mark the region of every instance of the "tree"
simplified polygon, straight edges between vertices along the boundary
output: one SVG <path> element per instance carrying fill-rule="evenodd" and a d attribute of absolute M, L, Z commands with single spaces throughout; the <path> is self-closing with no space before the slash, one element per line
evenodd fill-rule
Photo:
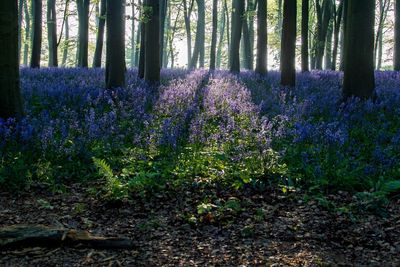
<path fill-rule="evenodd" d="M 219 34 L 220 32 L 219 37 L 218 46 L 216 60 L 216 67 L 219 69 L 221 66 L 222 57 L 222 53 L 224 42 L 224 37 L 226 25 L 226 18 L 225 13 L 226 13 L 225 9 L 226 7 L 225 2 L 226 0 L 224 1 L 223 10 L 220 14 L 220 18 Z"/>
<path fill-rule="evenodd" d="M 125 87 L 125 15 L 125 0 L 107 0 L 107 10 L 106 14 L 107 32 L 106 65 L 106 86 L 108 89 L 120 87 Z"/>
<path fill-rule="evenodd" d="M 301 68 L 302 72 L 308 72 L 309 70 L 309 48 L 308 44 L 309 40 L 308 36 L 309 34 L 309 0 L 302 0 L 302 12 L 301 33 L 301 42 L 302 40 L 301 49 Z"/>
<path fill-rule="evenodd" d="M 198 18 L 196 30 L 195 47 L 194 45 L 193 55 L 191 61 L 190 68 L 196 68 L 198 62 L 200 67 L 204 67 L 205 45 L 205 1 L 203 0 L 196 0 L 198 8 Z"/>
<path fill-rule="evenodd" d="M 161 0 L 160 3 L 160 66 L 164 65 L 163 64 L 163 60 L 164 50 L 166 46 L 165 41 L 166 38 L 165 37 L 166 21 L 168 5 L 168 0 Z"/>
<path fill-rule="evenodd" d="M 260 74 L 265 74 L 267 71 L 267 40 L 268 36 L 267 29 L 267 0 L 258 0 L 257 19 L 257 49 L 256 68 L 256 72 Z"/>
<path fill-rule="evenodd" d="M 339 5 L 337 9 L 335 9 L 334 20 L 334 40 L 332 56 L 332 61 L 331 70 L 336 70 L 337 60 L 338 48 L 339 40 L 339 36 L 340 28 L 342 23 L 343 13 L 343 5 L 344 1 L 342 0 L 340 0 Z"/>
<path fill-rule="evenodd" d="M 131 20 L 131 34 L 130 39 L 131 45 L 130 62 L 130 66 L 132 69 L 135 65 L 135 54 L 136 50 L 135 43 L 135 6 L 134 0 L 131 1 L 131 5 L 132 17 L 130 18 Z"/>
<path fill-rule="evenodd" d="M 332 0 L 323 0 L 322 4 L 321 6 L 320 0 L 316 0 L 315 4 L 316 8 L 317 24 L 317 32 L 315 36 L 316 37 L 314 47 L 314 57 L 312 67 L 318 69 L 322 69 L 323 58 L 326 41 L 329 25 L 331 20 L 332 8 Z"/>
<path fill-rule="evenodd" d="M 0 118 L 5 119 L 22 115 L 22 101 L 19 83 L 19 67 L 18 44 L 18 8 L 16 0 L 2 0 L 0 3 L 0 25 L 8 25 L 5 27 L 1 27 L 0 30 L 0 106 Z"/>
<path fill-rule="evenodd" d="M 20 29 L 18 32 L 18 53 L 19 59 L 21 56 L 22 38 L 22 32 L 21 27 L 22 29 L 23 12 L 24 4 L 24 0 L 18 0 L 18 28 Z M 19 61 L 20 63 L 20 58 Z"/>
<path fill-rule="evenodd" d="M 77 61 L 77 66 L 80 67 L 88 67 L 88 52 L 89 30 L 89 12 L 90 0 L 77 0 L 78 19 L 79 21 L 78 33 L 79 37 L 78 38 Z"/>
<path fill-rule="evenodd" d="M 65 35 L 63 48 L 62 65 L 64 67 L 66 66 L 68 54 L 69 46 L 69 0 L 67 0 L 65 4 L 64 16 L 65 30 Z"/>
<path fill-rule="evenodd" d="M 243 38 L 241 39 L 242 43 L 243 57 L 243 64 L 245 69 L 253 70 L 254 54 L 253 55 L 254 46 L 254 17 L 255 5 L 252 0 L 247 0 L 247 7 L 244 15 L 242 19 L 242 30 Z"/>
<path fill-rule="evenodd" d="M 49 67 L 57 67 L 58 65 L 58 56 L 57 49 L 58 51 L 57 38 L 57 26 L 56 5 L 56 0 L 47 0 L 47 22 L 48 32 L 49 54 L 49 61 L 48 63 Z"/>
<path fill-rule="evenodd" d="M 95 68 L 99 68 L 101 67 L 102 55 L 104 39 L 104 34 L 106 18 L 106 0 L 101 0 L 100 3 L 100 11 L 98 19 L 98 25 L 96 42 L 95 55 L 94 53 L 93 66 Z"/>
<path fill-rule="evenodd" d="M 32 2 L 33 8 L 32 6 L 33 16 L 33 30 L 32 43 L 31 60 L 30 67 L 33 68 L 39 68 L 40 66 L 41 47 L 42 41 L 42 0 L 33 0 Z"/>
<path fill-rule="evenodd" d="M 282 41 L 281 44 L 281 84 L 284 86 L 295 86 L 296 75 L 295 70 L 295 54 L 296 32 L 296 19 L 297 5 L 296 0 L 284 0 L 283 15 Z"/>
<path fill-rule="evenodd" d="M 400 0 L 396 0 L 395 7 L 395 38 L 394 57 L 394 70 L 396 71 L 400 71 Z"/>
<path fill-rule="evenodd" d="M 240 44 L 242 29 L 242 21 L 244 14 L 244 10 L 245 8 L 243 0 L 233 0 L 232 5 L 232 29 L 229 60 L 230 64 L 230 71 L 236 73 L 240 72 Z"/>
<path fill-rule="evenodd" d="M 31 33 L 30 26 L 31 28 L 31 22 L 30 15 L 29 11 L 28 4 L 27 0 L 24 0 L 23 3 L 24 7 L 25 23 L 25 40 L 24 44 L 23 61 L 23 65 L 26 66 L 28 65 L 28 61 L 29 45 L 28 41 Z"/>
<path fill-rule="evenodd" d="M 344 68 L 343 95 L 345 99 L 353 96 L 365 99 L 370 98 L 374 96 L 375 81 L 374 74 L 374 34 L 375 12 L 375 0 L 348 0 L 347 18 L 345 34 Z"/>
<path fill-rule="evenodd" d="M 160 82 L 160 19 L 160 5 L 158 0 L 147 0 L 147 4 L 148 20 L 145 25 L 145 46 L 144 77 L 146 81 L 153 83 Z"/>
<path fill-rule="evenodd" d="M 188 2 L 187 0 L 183 0 L 184 10 L 184 17 L 186 33 L 187 43 L 187 61 L 188 61 L 187 65 L 189 69 L 191 65 L 192 45 L 191 40 L 192 42 L 191 35 L 191 24 L 190 20 L 192 8 L 193 6 L 194 0 L 191 0 L 191 3 L 189 7 Z"/>
<path fill-rule="evenodd" d="M 213 7 L 212 26 L 212 38 L 211 42 L 210 61 L 210 70 L 215 70 L 216 64 L 216 53 L 217 37 L 218 17 L 218 0 L 213 0 Z"/>

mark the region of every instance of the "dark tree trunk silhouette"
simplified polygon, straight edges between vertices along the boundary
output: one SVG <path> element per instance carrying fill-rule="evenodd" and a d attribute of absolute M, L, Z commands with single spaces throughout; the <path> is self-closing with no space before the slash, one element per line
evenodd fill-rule
<path fill-rule="evenodd" d="M 30 67 L 33 68 L 39 68 L 40 66 L 41 49 L 42 41 L 42 0 L 34 0 L 32 1 L 33 21 L 32 46 Z"/>
<path fill-rule="evenodd" d="M 267 40 L 268 36 L 267 31 L 267 0 L 258 0 L 257 21 L 257 49 L 256 68 L 256 72 L 260 74 L 265 74 L 267 71 Z"/>
<path fill-rule="evenodd" d="M 31 29 L 31 19 L 27 0 L 25 0 L 23 1 L 24 5 L 25 25 L 25 40 L 24 44 L 23 61 L 23 65 L 26 66 L 28 65 L 29 44 L 28 40 L 31 41 L 30 39 Z"/>
<path fill-rule="evenodd" d="M 395 7 L 395 37 L 394 56 L 394 70 L 399 71 L 400 71 L 400 0 L 396 0 Z"/>
<path fill-rule="evenodd" d="M 342 34 L 343 34 L 341 50 L 341 55 L 340 68 L 339 66 L 340 71 L 344 71 L 344 61 L 345 55 L 344 57 L 345 51 L 345 39 L 347 26 L 347 22 L 348 4 L 349 0 L 343 0 L 343 25 Z"/>
<path fill-rule="evenodd" d="M 343 11 L 343 0 L 340 0 L 339 6 L 335 12 L 334 19 L 335 17 L 334 24 L 334 39 L 332 57 L 332 61 L 331 70 L 336 70 L 337 60 L 338 48 L 339 42 L 339 38 L 340 28 L 342 23 Z"/>
<path fill-rule="evenodd" d="M 198 8 L 198 18 L 196 32 L 195 44 L 191 61 L 190 68 L 194 69 L 197 65 L 199 62 L 199 67 L 204 67 L 205 42 L 205 1 L 203 0 L 196 0 Z"/>
<path fill-rule="evenodd" d="M 65 7 L 65 33 L 63 49 L 62 64 L 63 67 L 65 67 L 67 63 L 68 54 L 69 46 L 69 14 L 68 10 L 69 8 L 69 4 L 68 6 L 69 1 L 67 1 Z"/>
<path fill-rule="evenodd" d="M 146 81 L 153 83 L 160 82 L 160 19 L 160 4 L 158 0 L 147 0 L 147 4 L 149 8 L 149 17 L 148 21 L 145 25 L 145 68 L 144 77 Z"/>
<path fill-rule="evenodd" d="M 138 25 L 137 34 L 136 34 L 135 53 L 135 66 L 139 67 L 139 61 L 141 50 L 141 39 L 143 24 L 141 20 L 139 20 Z M 142 14 L 142 4 L 141 0 L 138 1 L 139 13 L 139 18 L 141 18 Z"/>
<path fill-rule="evenodd" d="M 284 86 L 295 86 L 296 75 L 295 70 L 295 54 L 296 32 L 296 17 L 297 5 L 296 0 L 284 0 L 283 15 L 282 41 L 281 44 L 281 84 Z"/>
<path fill-rule="evenodd" d="M 77 0 L 77 5 L 79 25 L 78 34 L 79 35 L 78 40 L 77 65 L 79 67 L 88 67 L 88 52 L 89 30 L 89 12 L 90 0 Z"/>
<path fill-rule="evenodd" d="M 99 68 L 101 67 L 104 39 L 104 35 L 106 19 L 106 4 L 107 6 L 106 0 L 101 0 L 100 3 L 100 13 L 98 19 L 98 25 L 96 41 L 96 45 L 93 63 L 93 67 L 95 68 Z"/>
<path fill-rule="evenodd" d="M 215 70 L 216 66 L 216 54 L 217 38 L 218 18 L 218 0 L 213 0 L 213 7 L 212 26 L 212 38 L 211 42 L 210 61 L 210 70 Z"/>
<path fill-rule="evenodd" d="M 168 5 L 168 1 L 166 0 L 160 0 L 160 66 L 164 65 L 163 64 L 163 58 L 165 46 L 165 35 L 166 21 Z"/>
<path fill-rule="evenodd" d="M 375 13 L 375 0 L 352 0 L 348 2 L 347 18 L 345 34 L 345 47 L 343 93 L 345 99 L 353 96 L 365 99 L 374 97 L 375 80 L 374 77 L 374 35 Z"/>
<path fill-rule="evenodd" d="M 0 29 L 0 106 L 0 118 L 5 119 L 18 116 L 22 114 L 22 101 L 19 82 L 18 41 L 18 8 L 16 0 L 2 0 L 0 3 L 0 25 L 3 25 Z"/>
<path fill-rule="evenodd" d="M 107 32 L 106 65 L 106 86 L 108 89 L 112 88 L 121 87 L 125 86 L 125 17 L 125 0 L 107 0 L 107 10 L 106 14 Z"/>
<path fill-rule="evenodd" d="M 220 14 L 220 18 L 221 18 L 219 22 L 220 26 L 219 27 L 219 37 L 217 53 L 216 60 L 216 68 L 218 68 L 218 70 L 221 66 L 222 56 L 222 52 L 224 44 L 224 39 L 226 24 L 226 20 L 225 13 L 226 13 L 225 9 L 225 5 L 224 4 L 223 10 Z"/>
<path fill-rule="evenodd" d="M 22 38 L 22 25 L 24 5 L 24 0 L 18 0 L 18 28 L 20 29 L 18 32 L 18 51 L 19 63 L 20 61 L 21 56 Z"/>
<path fill-rule="evenodd" d="M 48 63 L 49 67 L 57 67 L 58 65 L 58 55 L 57 34 L 57 26 L 56 5 L 56 0 L 47 0 L 47 22 L 48 32 L 49 54 L 49 61 Z"/>
<path fill-rule="evenodd" d="M 309 70 L 309 45 L 308 47 L 309 41 L 309 37 L 308 39 L 309 33 L 309 0 L 302 0 L 302 12 L 301 33 L 301 39 L 302 43 L 301 48 L 301 68 L 302 72 L 308 72 Z"/>
<path fill-rule="evenodd" d="M 332 0 L 323 0 L 322 4 L 321 6 L 320 0 L 316 0 L 315 5 L 316 5 L 317 27 L 317 32 L 315 37 L 314 52 L 314 58 L 315 56 L 313 67 L 317 69 L 322 69 L 324 52 L 329 24 L 331 19 Z"/>
<path fill-rule="evenodd" d="M 230 64 L 230 71 L 236 73 L 240 73 L 240 45 L 242 29 L 242 24 L 244 13 L 245 8 L 243 0 L 233 0 L 232 13 L 232 29 L 229 60 Z"/>

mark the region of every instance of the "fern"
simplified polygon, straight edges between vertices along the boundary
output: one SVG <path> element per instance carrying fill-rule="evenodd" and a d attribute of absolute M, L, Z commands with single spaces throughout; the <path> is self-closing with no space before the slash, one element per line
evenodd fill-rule
<path fill-rule="evenodd" d="M 94 165 L 95 165 L 98 170 L 100 175 L 108 179 L 110 179 L 114 178 L 114 175 L 110 165 L 103 159 L 93 158 Z"/>

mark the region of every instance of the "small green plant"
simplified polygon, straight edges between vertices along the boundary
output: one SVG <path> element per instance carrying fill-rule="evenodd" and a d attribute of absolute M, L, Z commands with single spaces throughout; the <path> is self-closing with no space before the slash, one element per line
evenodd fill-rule
<path fill-rule="evenodd" d="M 55 208 L 46 200 L 42 199 L 38 199 L 37 202 L 41 208 L 46 209 L 48 209 L 51 210 Z"/>

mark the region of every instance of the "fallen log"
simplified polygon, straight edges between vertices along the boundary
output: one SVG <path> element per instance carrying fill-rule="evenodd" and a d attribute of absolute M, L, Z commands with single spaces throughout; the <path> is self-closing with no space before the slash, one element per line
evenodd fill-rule
<path fill-rule="evenodd" d="M 0 228 L 0 250 L 25 247 L 55 247 L 62 246 L 91 248 L 102 249 L 129 249 L 133 248 L 133 241 L 129 239 L 112 237 L 110 238 L 106 237 L 92 236 L 89 232 L 44 226 L 40 225 L 16 225 L 7 227 Z"/>

